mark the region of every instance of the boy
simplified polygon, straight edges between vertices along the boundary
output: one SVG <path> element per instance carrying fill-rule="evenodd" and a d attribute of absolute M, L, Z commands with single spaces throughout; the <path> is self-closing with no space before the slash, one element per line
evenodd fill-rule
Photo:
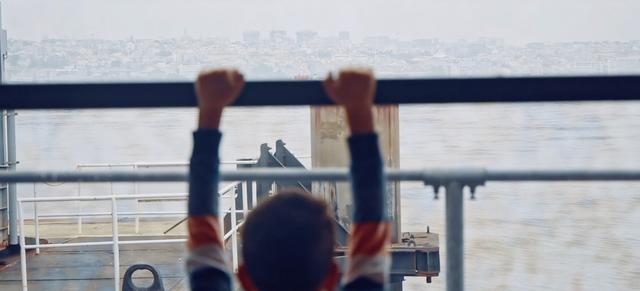
<path fill-rule="evenodd" d="M 263 202 L 250 213 L 242 228 L 243 249 L 242 254 L 244 262 L 239 268 L 237 276 L 245 291 L 304 291 L 335 290 L 340 285 L 343 290 L 384 290 L 389 276 L 390 260 L 387 250 L 390 239 L 390 228 L 385 211 L 383 164 L 373 123 L 372 109 L 376 83 L 371 70 L 351 69 L 341 71 L 335 80 L 330 74 L 324 83 L 325 91 L 335 103 L 345 107 L 352 136 L 348 140 L 351 153 L 351 174 L 353 198 L 355 208 L 349 244 L 349 259 L 341 281 L 338 267 L 333 258 L 335 239 L 333 218 L 324 202 L 313 197 L 307 193 L 299 193 L 293 190 L 283 191 Z M 189 256 L 187 264 L 192 290 L 232 290 L 232 274 L 224 259 L 218 208 L 218 181 L 219 167 L 218 150 L 221 134 L 218 129 L 223 108 L 233 102 L 240 93 L 244 84 L 244 78 L 238 71 L 225 69 L 204 72 L 199 76 L 195 86 L 200 111 L 197 129 L 194 133 L 194 146 L 190 166 L 190 183 L 188 208 Z"/>

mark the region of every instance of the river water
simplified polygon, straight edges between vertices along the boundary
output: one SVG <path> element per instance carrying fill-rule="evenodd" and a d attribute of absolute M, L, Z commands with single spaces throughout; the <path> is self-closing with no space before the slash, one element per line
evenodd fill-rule
<path fill-rule="evenodd" d="M 640 276 L 640 254 L 634 249 L 640 247 L 640 183 L 492 183 L 478 189 L 476 201 L 465 200 L 465 251 L 466 285 L 470 290 L 636 290 Z M 405 168 L 482 166 L 493 169 L 606 169 L 640 169 L 640 102 L 615 103 L 561 103 L 400 106 L 401 167 Z M 74 170 L 77 163 L 94 163 L 187 161 L 191 146 L 190 134 L 195 124 L 195 109 L 159 109 L 145 110 L 20 111 L 17 120 L 18 157 L 20 170 Z M 274 108 L 237 108 L 226 110 L 223 124 L 224 136 L 221 155 L 223 160 L 257 157 L 260 143 L 275 144 L 276 139 L 283 139 L 291 151 L 302 156 L 310 154 L 309 107 Z M 425 231 L 427 225 L 444 240 L 444 200 L 434 200 L 432 191 L 417 183 L 402 183 L 402 227 L 404 231 Z M 77 195 L 78 185 L 40 184 L 35 188 L 38 196 Z M 407 280 L 405 290 L 444 290 L 446 273 L 428 285 L 417 279 Z M 82 194 L 105 194 L 112 190 L 109 185 L 81 185 Z M 70 212 L 68 204 L 41 204 L 39 212 Z M 19 185 L 19 196 L 33 196 L 33 185 Z M 120 193 L 131 191 L 131 184 L 114 185 L 113 191 Z M 141 185 L 141 192 L 149 192 L 170 186 Z M 184 191 L 184 185 L 172 185 L 172 191 Z M 441 257 L 443 271 L 446 252 L 443 246 Z M 95 205 L 84 205 L 85 208 L 98 209 Z"/>

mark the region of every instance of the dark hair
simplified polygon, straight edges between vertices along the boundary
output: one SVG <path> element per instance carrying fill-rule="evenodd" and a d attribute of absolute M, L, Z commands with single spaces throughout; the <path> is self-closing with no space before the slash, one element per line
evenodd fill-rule
<path fill-rule="evenodd" d="M 310 291 L 318 289 L 329 272 L 333 256 L 335 241 L 335 223 L 324 201 L 313 197 L 308 193 L 292 190 L 285 190 L 263 202 L 250 213 L 241 230 L 242 238 L 242 253 L 245 266 L 252 281 L 260 291 Z"/>

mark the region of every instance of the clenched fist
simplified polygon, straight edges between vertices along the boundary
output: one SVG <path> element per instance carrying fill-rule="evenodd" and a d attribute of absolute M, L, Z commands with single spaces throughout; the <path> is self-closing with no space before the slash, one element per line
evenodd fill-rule
<path fill-rule="evenodd" d="M 330 73 L 324 83 L 324 87 L 327 94 L 335 103 L 344 107 L 346 111 L 350 130 L 352 134 L 364 134 L 374 132 L 374 125 L 372 111 L 374 100 L 376 86 L 376 82 L 372 70 L 368 69 L 344 69 L 339 72 L 337 80 Z"/>
<path fill-rule="evenodd" d="M 245 81 L 243 75 L 235 69 L 214 69 L 200 73 L 195 84 L 195 89 L 200 110 L 199 121 L 199 128 L 218 128 L 222 112 L 225 106 L 229 105 L 235 101 L 244 87 Z"/>

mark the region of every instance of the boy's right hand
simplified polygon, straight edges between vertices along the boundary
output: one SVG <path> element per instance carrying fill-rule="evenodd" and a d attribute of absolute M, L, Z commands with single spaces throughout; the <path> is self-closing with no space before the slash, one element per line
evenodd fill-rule
<path fill-rule="evenodd" d="M 372 108 L 374 100 L 376 85 L 376 81 L 371 69 L 344 69 L 339 72 L 338 78 L 334 79 L 330 73 L 324 83 L 324 87 L 327 94 L 336 104 L 341 105 L 346 109 L 349 124 L 352 134 L 371 133 L 374 131 Z"/>
<path fill-rule="evenodd" d="M 324 88 L 328 95 L 334 102 L 347 108 L 360 108 L 365 107 L 370 109 L 373 104 L 373 99 L 375 94 L 376 82 L 371 69 L 354 68 L 340 70 L 337 80 L 330 73 L 324 83 Z"/>

